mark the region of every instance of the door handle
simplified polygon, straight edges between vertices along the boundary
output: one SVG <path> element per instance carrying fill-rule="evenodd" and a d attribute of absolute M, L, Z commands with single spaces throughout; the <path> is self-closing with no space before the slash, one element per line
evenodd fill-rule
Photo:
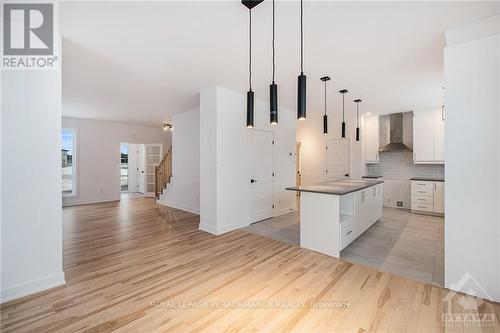
<path fill-rule="evenodd" d="M 259 182 L 257 180 L 253 179 L 251 179 L 250 182 L 252 183 Z"/>
<path fill-rule="evenodd" d="M 344 175 L 347 177 L 349 177 L 349 174 L 347 173 Z"/>

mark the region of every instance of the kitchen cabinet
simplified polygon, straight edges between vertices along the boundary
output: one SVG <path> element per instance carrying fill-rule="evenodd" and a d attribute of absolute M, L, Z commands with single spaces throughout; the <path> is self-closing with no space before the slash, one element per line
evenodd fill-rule
<path fill-rule="evenodd" d="M 444 215 L 444 181 L 411 180 L 411 183 L 411 208 L 412 212 L 422 213 L 426 213 L 434 215 Z"/>
<path fill-rule="evenodd" d="M 433 208 L 434 212 L 440 214 L 444 214 L 444 182 L 434 182 L 433 203 Z"/>
<path fill-rule="evenodd" d="M 444 145 L 445 129 L 444 114 L 444 110 L 442 109 L 438 112 L 434 112 L 434 123 L 433 121 L 434 128 L 433 132 L 434 144 L 434 159 L 436 162 L 440 162 L 444 163 L 445 157 Z"/>
<path fill-rule="evenodd" d="M 445 129 L 443 109 L 439 108 L 433 108 L 435 109 L 422 110 L 414 112 L 413 125 L 413 158 L 415 164 L 444 164 L 444 133 Z"/>
<path fill-rule="evenodd" d="M 362 131 L 364 146 L 364 157 L 365 163 L 379 163 L 379 119 L 378 115 L 372 115 L 370 116 L 364 116 L 363 119 L 363 133 Z"/>

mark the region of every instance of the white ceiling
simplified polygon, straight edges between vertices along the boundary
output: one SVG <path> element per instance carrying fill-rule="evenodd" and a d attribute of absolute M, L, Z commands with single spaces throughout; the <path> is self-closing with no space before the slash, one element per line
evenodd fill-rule
<path fill-rule="evenodd" d="M 202 88 L 218 85 L 242 92 L 248 91 L 248 10 L 238 1 L 212 2 L 61 2 L 60 7 L 63 41 L 63 115 L 140 124 L 157 125 L 169 120 L 172 114 L 193 109 L 198 106 L 198 93 Z M 304 69 L 308 82 L 308 112 L 323 112 L 323 87 L 319 77 L 326 75 L 333 77 L 328 86 L 329 112 L 337 112 L 342 101 L 338 89 L 349 89 L 346 101 L 363 98 L 362 110 L 378 113 L 398 112 L 439 105 L 442 100 L 444 30 L 500 13 L 500 2 L 316 2 L 306 1 L 304 5 L 305 62 Z M 276 6 L 276 57 L 280 105 L 295 109 L 297 77 L 299 72 L 299 2 L 277 1 Z M 254 62 L 253 87 L 257 98 L 267 100 L 271 78 L 271 1 L 267 0 L 253 9 L 253 28 Z"/>

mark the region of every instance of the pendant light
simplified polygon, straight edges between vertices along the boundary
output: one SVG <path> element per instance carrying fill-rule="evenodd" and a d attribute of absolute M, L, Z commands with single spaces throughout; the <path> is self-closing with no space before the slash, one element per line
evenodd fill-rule
<path fill-rule="evenodd" d="M 254 94 L 252 90 L 252 8 L 264 1 L 262 0 L 242 0 L 242 4 L 249 9 L 249 90 L 247 93 L 247 128 L 254 128 Z"/>
<path fill-rule="evenodd" d="M 342 111 L 342 138 L 345 138 L 345 132 L 346 128 L 345 119 L 345 100 L 344 95 L 349 91 L 345 89 L 339 91 L 342 95 L 343 106 Z"/>
<path fill-rule="evenodd" d="M 270 86 L 270 124 L 274 125 L 278 124 L 278 88 L 275 82 L 275 0 L 273 0 L 272 3 L 272 83 Z"/>
<path fill-rule="evenodd" d="M 356 103 L 357 115 L 357 119 L 356 136 L 356 141 L 360 141 L 360 136 L 359 119 L 359 104 L 362 100 L 361 99 L 357 99 L 353 101 Z"/>
<path fill-rule="evenodd" d="M 300 55 L 301 69 L 301 73 L 298 77 L 298 95 L 297 112 L 297 116 L 298 120 L 304 120 L 306 117 L 306 77 L 303 73 L 303 0 L 300 0 L 300 29 L 301 33 L 300 40 Z"/>
<path fill-rule="evenodd" d="M 323 134 L 326 135 L 328 134 L 328 126 L 327 107 L 327 96 L 326 85 L 328 80 L 329 82 L 330 78 L 331 77 L 326 76 L 324 78 L 323 76 L 320 80 L 324 82 L 324 107 L 323 126 Z"/>

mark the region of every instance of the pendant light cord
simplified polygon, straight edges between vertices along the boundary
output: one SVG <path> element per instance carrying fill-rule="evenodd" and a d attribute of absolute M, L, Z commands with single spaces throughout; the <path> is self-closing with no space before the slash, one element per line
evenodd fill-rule
<path fill-rule="evenodd" d="M 273 65 L 272 72 L 272 82 L 274 85 L 275 81 L 275 0 L 273 0 L 272 3 L 272 17 L 273 15 L 272 24 L 272 67 Z"/>
<path fill-rule="evenodd" d="M 343 123 L 345 119 L 345 100 L 344 96 L 345 98 L 345 93 L 342 93 L 343 101 Z"/>
<path fill-rule="evenodd" d="M 327 112 L 327 105 L 326 90 L 326 81 L 325 79 L 324 84 L 325 82 L 324 87 L 325 92 L 324 97 L 324 101 L 325 109 L 324 113 L 326 116 Z"/>
<path fill-rule="evenodd" d="M 252 90 L 252 13 L 250 8 L 249 10 L 249 86 L 251 92 Z"/>
<path fill-rule="evenodd" d="M 359 102 L 355 103 L 357 104 L 357 127 L 359 127 Z"/>
<path fill-rule="evenodd" d="M 300 13 L 300 20 L 301 38 L 301 74 L 303 74 L 303 0 L 301 0 Z"/>

